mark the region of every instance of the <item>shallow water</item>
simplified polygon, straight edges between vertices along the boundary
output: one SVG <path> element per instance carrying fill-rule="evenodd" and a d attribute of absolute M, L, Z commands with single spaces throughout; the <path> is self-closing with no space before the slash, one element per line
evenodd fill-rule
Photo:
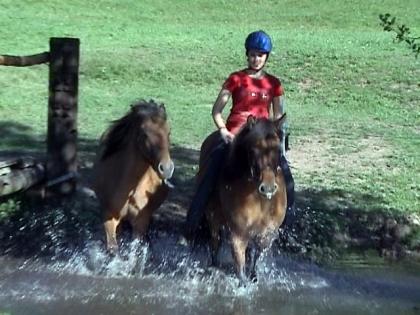
<path fill-rule="evenodd" d="M 245 287 L 240 286 L 234 275 L 226 267 L 221 270 L 208 267 L 208 254 L 203 250 L 192 251 L 187 247 L 177 243 L 177 237 L 165 234 L 152 241 L 152 248 L 134 242 L 125 245 L 121 251 L 121 257 L 109 259 L 102 249 L 102 244 L 92 241 L 82 250 L 67 253 L 66 259 L 50 256 L 25 259 L 8 256 L 0 257 L 0 314 L 169 314 L 173 315 L 198 314 L 407 314 L 420 314 L 420 267 L 415 265 L 390 265 L 381 260 L 370 261 L 359 256 L 343 260 L 334 266 L 322 267 L 270 251 L 258 262 L 258 283 L 250 283 Z M 221 254 L 223 265 L 228 267 L 232 262 L 228 251 L 225 247 Z"/>

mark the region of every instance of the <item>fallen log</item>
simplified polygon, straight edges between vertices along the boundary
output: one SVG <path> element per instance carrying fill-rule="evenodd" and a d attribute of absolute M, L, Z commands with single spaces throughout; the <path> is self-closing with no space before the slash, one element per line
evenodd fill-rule
<path fill-rule="evenodd" d="M 4 196 L 25 190 L 45 180 L 45 167 L 42 163 L 38 162 L 28 163 L 24 164 L 23 160 L 14 160 L 13 163 L 10 160 L 1 162 L 0 169 L 0 196 Z"/>

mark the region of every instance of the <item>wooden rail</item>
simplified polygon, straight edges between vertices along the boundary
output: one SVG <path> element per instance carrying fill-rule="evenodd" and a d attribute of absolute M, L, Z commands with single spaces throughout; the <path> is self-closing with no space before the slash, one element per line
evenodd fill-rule
<path fill-rule="evenodd" d="M 49 62 L 50 57 L 50 53 L 48 52 L 43 52 L 43 53 L 26 56 L 0 55 L 0 65 L 7 66 L 23 67 L 41 64 Z"/>
<path fill-rule="evenodd" d="M 77 130 L 79 55 L 80 42 L 78 38 L 50 38 L 50 51 L 32 55 L 24 56 L 0 55 L 0 66 L 11 66 L 22 67 L 40 64 L 49 63 L 49 81 L 47 149 L 46 167 L 38 167 L 21 170 L 6 169 L 17 174 L 15 178 L 10 174 L 0 179 L 0 195 L 8 194 L 18 190 L 25 189 L 33 183 L 38 183 L 41 179 L 46 182 L 49 195 L 63 195 L 73 193 L 76 187 L 77 161 Z"/>

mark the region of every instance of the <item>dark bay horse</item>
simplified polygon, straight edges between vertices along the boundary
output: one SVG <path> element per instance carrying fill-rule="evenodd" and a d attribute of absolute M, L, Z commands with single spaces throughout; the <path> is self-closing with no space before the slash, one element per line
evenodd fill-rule
<path fill-rule="evenodd" d="M 217 256 L 220 243 L 220 233 L 223 226 L 229 233 L 232 252 L 236 267 L 236 273 L 243 283 L 249 278 L 256 281 L 255 264 L 262 250 L 269 247 L 285 217 L 287 202 L 285 179 L 279 166 L 282 125 L 285 120 L 285 114 L 277 120 L 259 119 L 250 116 L 246 124 L 235 138 L 228 151 L 228 155 L 223 164 L 216 188 L 210 197 L 206 210 L 206 215 L 210 228 L 211 239 L 212 263 L 217 265 Z M 200 168 L 198 178 L 205 172 L 206 159 L 217 137 L 213 133 L 203 143 L 200 154 Z"/>
<path fill-rule="evenodd" d="M 109 252 L 114 254 L 119 250 L 116 235 L 117 227 L 122 220 L 126 220 L 133 226 L 133 231 L 137 237 L 144 237 L 147 231 L 153 213 L 161 204 L 167 196 L 168 188 L 165 181 L 172 177 L 174 169 L 174 164 L 171 159 L 169 149 L 169 129 L 165 107 L 154 102 L 142 101 L 133 105 L 126 115 L 115 121 L 103 135 L 101 141 L 101 151 L 94 167 L 94 180 L 93 187 L 102 209 L 106 239 L 106 245 Z"/>

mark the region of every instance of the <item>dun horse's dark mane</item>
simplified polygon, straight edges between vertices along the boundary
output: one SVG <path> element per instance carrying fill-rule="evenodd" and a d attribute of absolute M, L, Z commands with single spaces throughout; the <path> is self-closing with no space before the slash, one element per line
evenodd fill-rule
<path fill-rule="evenodd" d="M 166 112 L 162 106 L 162 105 L 156 103 L 152 100 L 148 101 L 142 100 L 131 105 L 131 109 L 121 118 L 113 121 L 110 126 L 101 138 L 101 145 L 102 151 L 100 159 L 103 160 L 126 146 L 133 139 L 141 140 L 145 137 L 142 135 L 142 131 L 139 127 L 145 119 L 161 119 L 165 121 L 167 120 Z"/>
<path fill-rule="evenodd" d="M 248 123 L 239 131 L 234 140 L 230 145 L 229 153 L 224 166 L 224 178 L 230 181 L 241 177 L 250 172 L 250 162 L 248 159 L 248 152 L 251 145 L 259 139 L 265 139 L 269 136 L 275 137 L 279 137 L 278 132 L 274 124 L 271 120 L 263 118 L 259 118 L 252 124 Z"/>

